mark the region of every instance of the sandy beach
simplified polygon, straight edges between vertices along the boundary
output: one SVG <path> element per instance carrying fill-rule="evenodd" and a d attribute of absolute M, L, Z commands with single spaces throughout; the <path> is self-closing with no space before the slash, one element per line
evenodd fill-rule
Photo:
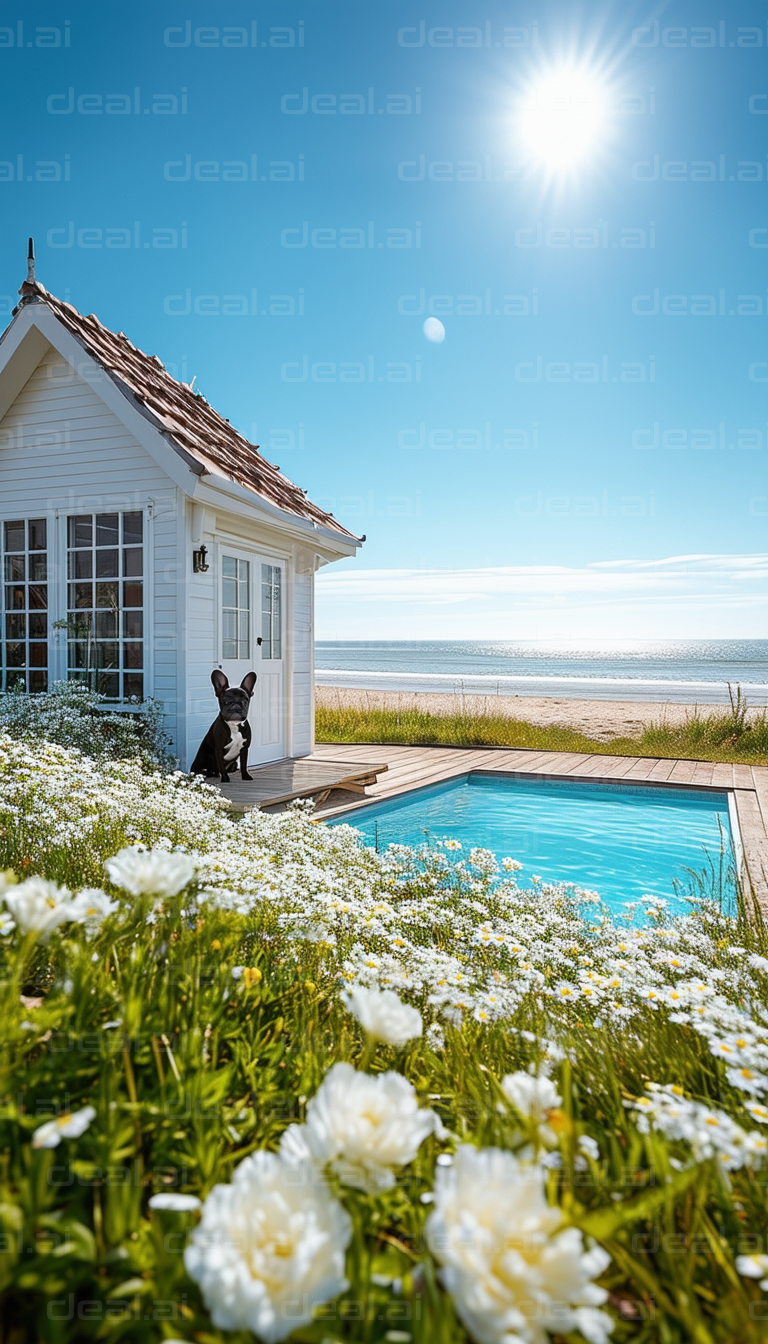
<path fill-rule="evenodd" d="M 671 726 L 683 723 L 695 708 L 687 704 L 611 700 L 588 700 L 556 697 L 494 696 L 396 692 L 316 686 L 316 705 L 329 708 L 388 709 L 399 711 L 415 708 L 434 714 L 502 715 L 527 721 L 536 725 L 566 727 L 580 731 L 597 740 L 608 741 L 616 737 L 637 736 L 650 724 L 662 722 Z M 698 709 L 704 714 L 726 712 L 723 705 L 701 704 Z"/>

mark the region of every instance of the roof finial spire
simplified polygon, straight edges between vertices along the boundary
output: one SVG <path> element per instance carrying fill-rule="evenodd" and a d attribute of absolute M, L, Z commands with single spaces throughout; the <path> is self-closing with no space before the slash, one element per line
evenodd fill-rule
<path fill-rule="evenodd" d="M 27 283 L 36 283 L 35 263 L 34 240 L 31 236 L 28 241 L 27 268 L 28 266 Z"/>

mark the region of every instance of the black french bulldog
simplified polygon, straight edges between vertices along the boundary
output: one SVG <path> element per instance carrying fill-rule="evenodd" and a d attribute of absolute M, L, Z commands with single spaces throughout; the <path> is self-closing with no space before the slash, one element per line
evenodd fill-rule
<path fill-rule="evenodd" d="M 252 671 L 245 675 L 239 688 L 230 687 L 227 676 L 220 670 L 216 669 L 211 673 L 211 679 L 220 709 L 219 714 L 205 736 L 190 769 L 191 774 L 219 775 L 222 783 L 228 783 L 230 773 L 234 772 L 239 757 L 241 780 L 250 781 L 252 777 L 248 772 L 248 756 L 252 735 L 247 716 L 257 677 L 256 673 Z"/>

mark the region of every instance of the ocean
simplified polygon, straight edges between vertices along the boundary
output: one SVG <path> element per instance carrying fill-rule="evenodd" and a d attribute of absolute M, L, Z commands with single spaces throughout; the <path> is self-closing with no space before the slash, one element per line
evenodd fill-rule
<path fill-rule="evenodd" d="M 394 691 L 536 696 L 584 699 L 728 704 L 728 685 L 741 687 L 751 705 L 768 704 L 768 640 L 660 640 L 599 646 L 520 641 L 317 641 L 315 651 L 315 680 L 317 685 Z"/>

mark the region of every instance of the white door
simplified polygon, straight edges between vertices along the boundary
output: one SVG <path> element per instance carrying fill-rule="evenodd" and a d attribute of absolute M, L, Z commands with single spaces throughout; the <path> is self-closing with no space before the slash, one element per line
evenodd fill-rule
<path fill-rule="evenodd" d="M 254 738 L 252 759 L 257 763 L 280 759 L 286 755 L 285 739 L 284 620 L 285 587 L 283 563 L 273 558 L 262 556 L 258 558 L 258 611 L 256 619 L 259 659 L 257 668 L 258 732 L 254 731 Z"/>
<path fill-rule="evenodd" d="M 252 738 L 249 762 L 256 765 L 283 758 L 285 754 L 285 714 L 283 636 L 283 610 L 284 576 L 282 562 L 238 549 L 223 547 L 221 553 L 221 575 L 220 626 L 221 636 L 220 665 L 231 685 L 239 685 L 246 673 L 252 670 L 258 674 L 249 716 Z"/>

